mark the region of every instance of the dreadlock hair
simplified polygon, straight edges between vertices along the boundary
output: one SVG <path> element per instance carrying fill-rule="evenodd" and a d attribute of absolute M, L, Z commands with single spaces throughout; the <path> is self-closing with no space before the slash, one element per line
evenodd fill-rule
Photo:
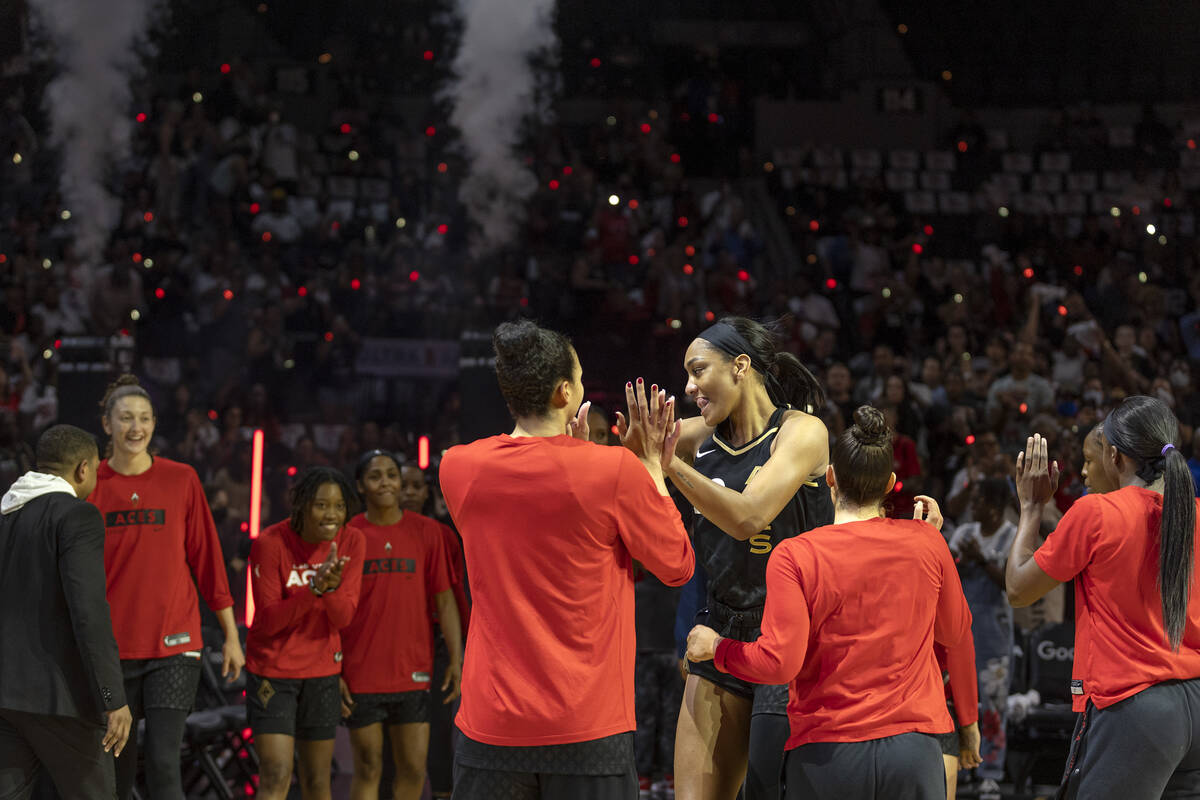
<path fill-rule="evenodd" d="M 334 484 L 340 488 L 346 507 L 346 522 L 359 511 L 359 498 L 356 490 L 349 479 L 340 471 L 330 467 L 314 466 L 305 470 L 290 491 L 291 509 L 289 521 L 295 533 L 301 534 L 304 516 L 314 501 L 319 488 L 326 484 Z"/>
<path fill-rule="evenodd" d="M 1144 396 L 1130 396 L 1114 409 L 1104 422 L 1104 434 L 1110 444 L 1136 464 L 1138 477 L 1149 484 L 1163 478 L 1163 494 L 1159 541 L 1159 585 L 1164 626 L 1170 646 L 1178 652 L 1186 623 L 1190 584 L 1194 570 L 1194 539 L 1196 531 L 1196 515 L 1194 487 L 1185 457 L 1175 444 L 1179 434 L 1178 419 L 1161 399 Z"/>

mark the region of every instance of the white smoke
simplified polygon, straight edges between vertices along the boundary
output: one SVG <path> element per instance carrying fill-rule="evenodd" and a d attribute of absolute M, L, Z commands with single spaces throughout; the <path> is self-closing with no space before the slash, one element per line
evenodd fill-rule
<path fill-rule="evenodd" d="M 461 133 L 468 169 L 459 193 L 472 219 L 479 227 L 479 237 L 472 241 L 472 250 L 478 254 L 493 251 L 511 242 L 525 216 L 525 202 L 537 189 L 537 178 L 516 152 L 523 120 L 533 112 L 544 118 L 548 113 L 544 95 L 539 95 L 538 78 L 529 62 L 534 54 L 545 54 L 556 61 L 557 44 L 553 26 L 554 0 L 458 0 L 464 27 L 459 49 L 454 62 L 455 78 L 447 93 L 452 102 L 451 121 Z"/>
<path fill-rule="evenodd" d="M 86 263 L 98 263 L 108 237 L 119 221 L 121 202 L 105 187 L 112 164 L 128 154 L 132 122 L 130 118 L 131 80 L 141 67 L 136 47 L 146 31 L 155 0 L 29 0 L 40 30 L 51 47 L 50 56 L 57 66 L 56 78 L 47 86 L 44 102 L 51 124 L 50 143 L 61 151 L 61 191 L 64 207 L 71 210 L 77 255 Z"/>

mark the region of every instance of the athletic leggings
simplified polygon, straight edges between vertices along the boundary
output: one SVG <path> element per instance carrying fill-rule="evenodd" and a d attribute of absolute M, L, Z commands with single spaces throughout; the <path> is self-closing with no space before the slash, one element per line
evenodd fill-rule
<path fill-rule="evenodd" d="M 773 713 L 758 713 L 751 716 L 748 767 L 744 790 L 745 800 L 779 800 L 782 796 L 782 780 L 784 760 L 784 747 L 790 734 L 790 726 L 787 716 Z"/>
<path fill-rule="evenodd" d="M 184 796 L 181 777 L 180 751 L 188 712 L 174 709 L 151 708 L 145 710 L 146 728 L 144 742 L 145 777 L 150 800 L 176 800 Z M 123 751 L 116 761 L 117 797 L 121 800 L 130 800 L 135 782 L 138 764 L 138 749 L 136 724 Z"/>

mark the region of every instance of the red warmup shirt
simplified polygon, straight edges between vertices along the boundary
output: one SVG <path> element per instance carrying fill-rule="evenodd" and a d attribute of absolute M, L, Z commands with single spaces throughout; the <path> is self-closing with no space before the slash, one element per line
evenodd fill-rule
<path fill-rule="evenodd" d="M 343 676 L 352 693 L 392 693 L 429 689 L 433 658 L 431 625 L 427 609 L 433 595 L 451 589 L 439 523 L 414 513 L 405 512 L 400 522 L 387 526 L 374 525 L 361 513 L 349 524 L 362 532 L 365 542 L 365 555 L 361 564 L 362 586 L 357 610 L 351 623 L 341 633 L 344 649 Z"/>
<path fill-rule="evenodd" d="M 971 617 L 951 554 L 940 532 L 924 521 L 881 518 L 819 527 L 780 544 L 770 556 L 766 573 L 767 596 L 761 635 L 754 644 L 723 638 L 715 651 L 715 667 L 744 680 L 765 684 L 790 682 L 788 710 L 791 731 L 786 750 L 813 742 L 852 742 L 872 740 L 909 732 L 943 733 L 954 729 L 947 710 L 941 673 L 932 647 L 935 641 L 952 648 L 970 635 Z"/>
<path fill-rule="evenodd" d="M 266 528 L 252 545 L 249 565 L 256 613 L 247 637 L 246 656 L 248 670 L 259 676 L 292 679 L 321 677 L 341 673 L 342 647 L 339 631 L 351 623 L 359 600 L 365 545 L 362 533 L 353 527 L 343 527 L 335 537 L 339 556 L 349 556 L 338 588 L 319 597 L 312 593 L 308 582 L 329 554 L 331 542 L 308 543 L 293 530 L 288 519 Z"/>
<path fill-rule="evenodd" d="M 436 522 L 440 530 L 451 585 L 460 619 L 462 636 L 464 641 L 467 635 L 470 612 L 470 601 L 466 593 L 465 561 L 462 546 L 457 533 L 449 526 Z M 437 621 L 436 608 L 431 605 L 430 611 L 433 621 Z"/>
<path fill-rule="evenodd" d="M 691 577 L 696 558 L 672 500 L 660 494 L 638 459 L 624 447 L 605 447 L 564 436 L 515 438 L 503 435 L 452 448 L 441 461 L 440 480 L 447 505 L 462 537 L 472 586 L 473 618 L 465 653 L 462 702 L 456 723 L 465 735 L 481 743 L 505 746 L 535 746 L 587 741 L 635 730 L 634 677 L 635 644 L 633 560 L 637 560 L 667 585 L 681 585 Z"/>
<path fill-rule="evenodd" d="M 126 476 L 115 472 L 105 460 L 97 469 L 97 486 L 88 499 L 102 512 L 106 525 L 105 548 L 106 585 L 115 636 L 121 659 L 159 658 L 202 649 L 197 587 L 213 612 L 233 606 L 219 538 L 199 478 L 190 466 L 163 458 L 154 458 L 151 467 L 140 475 Z"/>
<path fill-rule="evenodd" d="M 935 643 L 934 650 L 940 670 L 946 675 L 945 695 L 948 700 L 953 700 L 958 727 L 968 726 L 978 721 L 978 675 L 976 670 L 975 651 L 972 634 L 968 633 L 959 644 L 951 648 Z"/>
<path fill-rule="evenodd" d="M 1071 507 L 1035 554 L 1035 561 L 1047 575 L 1061 582 L 1075 579 L 1076 630 L 1072 688 L 1074 711 L 1085 711 L 1089 699 L 1097 708 L 1105 708 L 1166 680 L 1200 678 L 1200 592 L 1193 583 L 1180 652 L 1171 652 L 1163 624 L 1158 577 L 1162 494 L 1132 485 L 1111 493 L 1085 495 Z"/>

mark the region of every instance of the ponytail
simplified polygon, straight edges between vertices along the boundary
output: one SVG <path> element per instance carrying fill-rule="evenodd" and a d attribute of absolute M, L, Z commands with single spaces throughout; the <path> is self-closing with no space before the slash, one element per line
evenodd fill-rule
<path fill-rule="evenodd" d="M 776 331 L 779 326 L 778 321 L 763 323 L 744 317 L 731 316 L 722 319 L 698 336 L 733 359 L 742 353 L 750 357 L 753 368 L 760 373 L 769 398 L 775 406 L 789 406 L 813 414 L 820 410 L 825 400 L 823 388 L 817 378 L 791 353 L 781 349 Z"/>
<path fill-rule="evenodd" d="M 1147 483 L 1163 478 L 1163 495 L 1159 542 L 1159 586 L 1164 627 L 1170 647 L 1178 652 L 1187 621 L 1190 587 L 1194 571 L 1196 523 L 1194 486 L 1184 457 L 1175 444 L 1179 431 L 1178 421 L 1167 405 L 1157 398 L 1133 395 L 1121 403 L 1104 422 L 1104 434 L 1110 444 L 1136 464 L 1138 477 Z"/>
<path fill-rule="evenodd" d="M 1194 568 L 1194 542 L 1196 523 L 1194 484 L 1184 456 L 1173 444 L 1163 455 L 1163 503 L 1160 533 L 1159 585 L 1162 598 L 1163 619 L 1169 642 L 1173 650 L 1179 650 L 1187 617 L 1189 594 Z"/>

